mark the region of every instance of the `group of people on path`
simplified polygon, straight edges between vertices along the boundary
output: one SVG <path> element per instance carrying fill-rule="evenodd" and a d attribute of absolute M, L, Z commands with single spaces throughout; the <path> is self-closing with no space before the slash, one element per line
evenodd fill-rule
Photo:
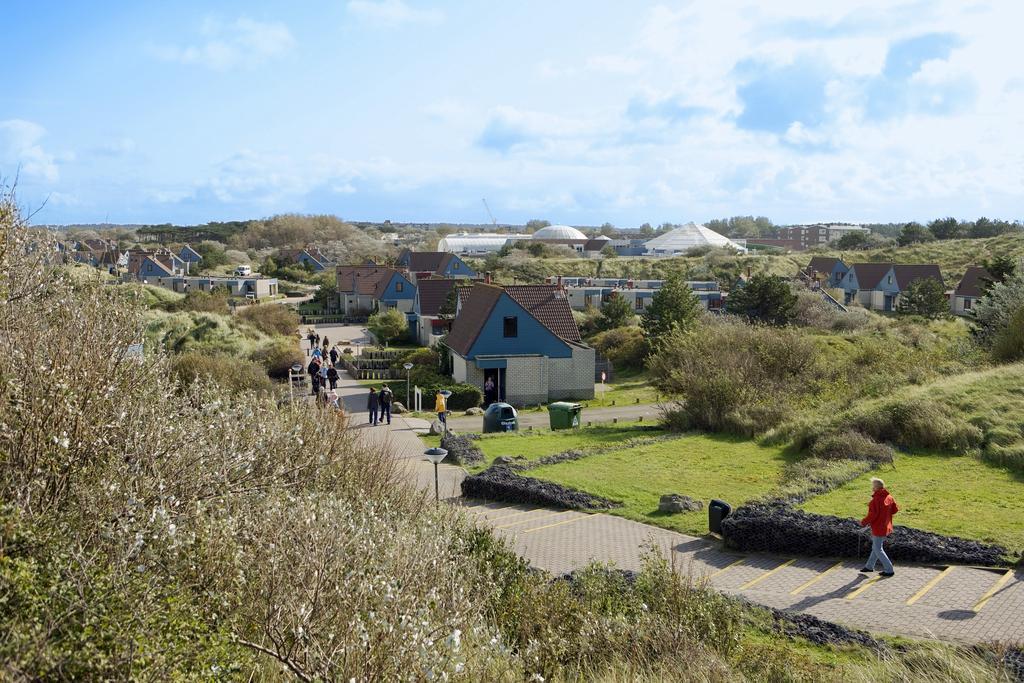
<path fill-rule="evenodd" d="M 311 381 L 311 392 L 316 398 L 317 404 L 325 406 L 329 405 L 341 410 L 341 402 L 336 390 L 338 381 L 340 377 L 337 367 L 340 354 L 336 347 L 331 346 L 326 335 L 322 337 L 311 329 L 307 336 L 310 346 L 306 355 L 312 359 L 306 367 Z"/>

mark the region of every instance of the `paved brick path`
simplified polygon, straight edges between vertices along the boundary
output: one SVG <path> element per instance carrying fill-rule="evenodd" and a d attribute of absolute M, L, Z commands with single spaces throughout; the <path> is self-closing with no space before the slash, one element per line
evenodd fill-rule
<path fill-rule="evenodd" d="M 593 514 L 461 499 L 459 484 L 465 473 L 460 467 L 442 465 L 439 470 L 441 496 L 501 535 L 533 565 L 560 574 L 594 561 L 611 562 L 622 569 L 638 569 L 644 549 L 652 545 L 668 556 L 679 570 L 709 581 L 715 588 L 765 605 L 808 613 L 829 620 L 877 632 L 971 642 L 999 641 L 1024 645 L 1024 571 L 963 567 L 897 566 L 897 576 L 888 579 L 858 573 L 861 562 L 779 556 L 734 554 L 721 549 L 721 544 L 603 514 Z M 424 489 L 433 489 L 433 468 L 422 456 L 422 444 L 416 436 L 424 421 L 395 417 L 391 429 L 365 427 L 365 389 L 346 377 L 339 388 L 351 413 L 353 427 L 360 429 L 375 446 L 388 448 L 403 462 L 411 478 Z"/>

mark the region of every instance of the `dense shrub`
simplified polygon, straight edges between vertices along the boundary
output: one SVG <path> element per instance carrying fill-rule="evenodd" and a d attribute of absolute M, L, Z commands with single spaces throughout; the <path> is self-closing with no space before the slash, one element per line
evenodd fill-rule
<path fill-rule="evenodd" d="M 819 380 L 818 350 L 814 343 L 794 330 L 749 325 L 736 320 L 709 321 L 688 332 L 674 332 L 647 361 L 654 385 L 664 394 L 676 400 L 676 409 L 683 414 L 672 417 L 672 423 L 681 426 L 749 435 L 765 430 L 780 422 L 790 409 L 790 405 Z"/>
<path fill-rule="evenodd" d="M 1024 305 L 1011 314 L 1007 321 L 1006 326 L 1000 329 L 994 334 L 992 350 L 993 357 L 998 361 L 1009 362 L 1024 359 Z"/>
<path fill-rule="evenodd" d="M 963 452 L 981 446 L 984 433 L 976 426 L 968 423 L 949 406 L 925 399 L 912 402 L 906 402 L 897 400 L 881 402 L 867 410 L 854 411 L 845 422 L 853 429 L 863 433 L 877 441 L 885 441 L 907 448 L 921 448 Z"/>
<path fill-rule="evenodd" d="M 461 383 L 452 383 L 443 382 L 435 385 L 424 387 L 424 397 L 425 405 L 428 400 L 432 403 L 437 390 L 446 389 L 452 392 L 447 402 L 448 409 L 454 411 L 477 407 L 482 403 L 483 395 L 480 389 L 472 385 Z"/>
<path fill-rule="evenodd" d="M 251 359 L 263 366 L 268 376 L 277 379 L 288 379 L 291 366 L 297 363 L 305 365 L 306 357 L 301 349 L 290 339 L 276 339 L 256 349 L 251 355 Z"/>
<path fill-rule="evenodd" d="M 295 336 L 299 323 L 299 315 L 288 306 L 277 304 L 267 304 L 265 305 L 250 305 L 239 311 L 238 317 L 258 330 L 269 335 Z"/>
<path fill-rule="evenodd" d="M 599 333 L 590 339 L 590 343 L 600 355 L 610 360 L 616 368 L 643 368 L 647 348 L 642 330 L 635 326 L 626 326 L 612 329 Z"/>
<path fill-rule="evenodd" d="M 795 312 L 792 322 L 797 325 L 827 331 L 847 332 L 859 330 L 878 325 L 877 318 L 863 308 L 851 307 L 844 312 L 825 302 L 820 293 L 805 289 L 801 289 L 796 292 Z"/>
<path fill-rule="evenodd" d="M 796 297 L 789 282 L 780 276 L 774 275 L 756 274 L 740 285 L 735 286 L 730 292 L 726 303 L 728 312 L 742 316 L 751 321 L 775 325 L 783 325 L 792 321 L 796 312 Z"/>
<path fill-rule="evenodd" d="M 270 392 L 273 387 L 263 366 L 255 362 L 238 358 L 225 354 L 212 354 L 196 352 L 188 352 L 174 356 L 171 361 L 172 376 L 184 386 L 200 380 L 213 382 L 233 392 L 252 391 Z"/>
<path fill-rule="evenodd" d="M 216 313 L 225 314 L 229 312 L 228 302 L 230 297 L 229 292 L 224 288 L 216 288 L 209 292 L 191 290 L 181 299 L 167 306 L 167 310 L 176 311 L 186 311 Z"/>
<path fill-rule="evenodd" d="M 889 445 L 879 443 L 857 431 L 850 430 L 839 433 L 824 435 L 813 444 L 810 452 L 813 456 L 825 459 L 864 459 L 868 460 L 892 462 L 894 455 L 893 449 Z"/>

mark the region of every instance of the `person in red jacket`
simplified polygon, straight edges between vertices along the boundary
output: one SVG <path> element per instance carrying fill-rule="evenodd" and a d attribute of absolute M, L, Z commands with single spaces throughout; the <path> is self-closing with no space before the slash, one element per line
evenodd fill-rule
<path fill-rule="evenodd" d="M 894 567 L 884 548 L 884 541 L 892 532 L 893 528 L 892 519 L 899 509 L 891 494 L 886 490 L 884 481 L 878 478 L 872 478 L 873 495 L 868 507 L 868 515 L 861 520 L 861 527 L 871 526 L 872 549 L 867 561 L 866 566 L 859 571 L 867 573 L 875 571 L 876 562 L 881 562 L 883 570 L 880 574 L 884 577 L 890 577 L 894 575 Z"/>

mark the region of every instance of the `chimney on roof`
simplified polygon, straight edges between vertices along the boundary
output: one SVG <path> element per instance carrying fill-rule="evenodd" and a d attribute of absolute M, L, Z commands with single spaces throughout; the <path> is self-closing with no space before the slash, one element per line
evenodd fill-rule
<path fill-rule="evenodd" d="M 560 274 L 557 278 L 557 284 L 559 288 L 562 288 L 563 282 L 563 278 Z"/>

